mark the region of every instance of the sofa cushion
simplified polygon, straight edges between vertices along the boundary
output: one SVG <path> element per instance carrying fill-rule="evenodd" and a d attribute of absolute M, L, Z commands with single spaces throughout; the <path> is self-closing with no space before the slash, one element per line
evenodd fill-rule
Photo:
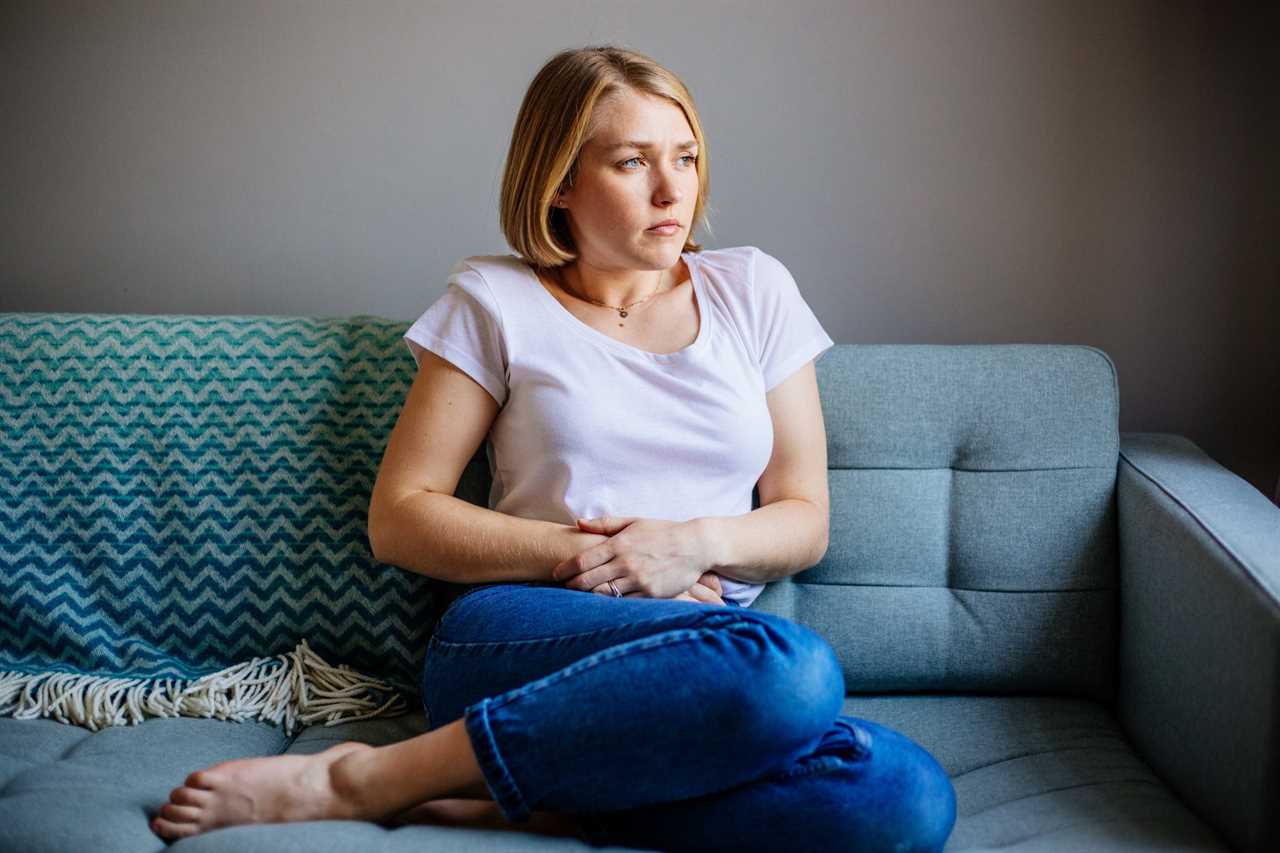
<path fill-rule="evenodd" d="M 95 732 L 46 719 L 22 720 L 0 718 L 0 851 L 160 850 L 164 843 L 149 829 L 149 818 L 192 771 L 222 761 L 249 756 L 280 753 L 289 743 L 279 727 L 259 722 L 238 723 L 187 718 L 149 719 L 139 725 L 111 727 Z"/>
<path fill-rule="evenodd" d="M 1135 755 L 1111 713 L 1095 702 L 1071 698 L 921 695 L 848 697 L 841 713 L 872 720 L 902 732 L 929 750 L 949 774 L 957 793 L 958 819 L 946 849 L 1040 851 L 1080 850 L 1229 849 Z M 150 832 L 147 821 L 191 772 L 226 759 L 279 753 L 312 754 L 347 739 L 383 746 L 427 731 L 426 717 L 419 712 L 401 717 L 308 727 L 291 742 L 264 724 L 184 719 L 154 720 L 95 733 L 46 720 L 0 720 L 0 849 L 32 851 L 159 851 L 165 842 Z M 182 840 L 172 847 L 182 851 L 299 851 L 464 849 L 471 850 L 588 850 L 576 840 L 498 831 L 426 826 L 387 828 L 371 823 L 325 822 L 230 827 Z"/>
<path fill-rule="evenodd" d="M 903 733 L 928 749 L 950 776 L 957 798 L 957 821 L 946 850 L 1074 851 L 1181 850 L 1227 850 L 1231 849 L 1163 783 L 1137 755 L 1114 715 L 1106 707 L 1089 700 L 1043 696 L 955 695 L 848 696 L 841 713 L 871 719 Z"/>

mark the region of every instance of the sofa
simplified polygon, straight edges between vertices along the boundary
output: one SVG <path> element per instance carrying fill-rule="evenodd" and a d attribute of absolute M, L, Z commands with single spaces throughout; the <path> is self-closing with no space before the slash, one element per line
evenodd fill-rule
<path fill-rule="evenodd" d="M 768 586 L 753 606 L 817 629 L 838 653 L 848 690 L 844 712 L 896 728 L 928 749 L 953 778 L 959 815 L 946 850 L 1280 850 L 1280 509 L 1180 434 L 1120 433 L 1117 371 L 1106 353 L 1086 345 L 837 345 L 817 361 L 830 465 L 830 545 L 820 564 Z M 426 638 L 441 609 L 464 588 L 373 560 L 367 541 L 367 503 L 384 446 L 414 375 L 413 361 L 401 338 L 408 324 L 379 318 L 0 313 L 0 486 L 0 851 L 149 851 L 166 847 L 147 822 L 191 771 L 237 757 L 314 753 L 346 739 L 386 745 L 431 729 L 420 701 Z M 588 847 L 573 839 L 491 829 L 321 821 L 229 827 L 172 843 L 180 851 L 546 850 Z M 485 507 L 490 474 L 483 445 L 465 470 L 456 495 Z"/>

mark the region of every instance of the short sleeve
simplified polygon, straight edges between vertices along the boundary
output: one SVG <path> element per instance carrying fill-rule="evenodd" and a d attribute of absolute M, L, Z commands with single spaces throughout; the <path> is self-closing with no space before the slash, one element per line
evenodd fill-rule
<path fill-rule="evenodd" d="M 752 278 L 753 324 L 757 358 L 767 393 L 804 365 L 832 347 L 834 343 L 800 293 L 794 278 L 780 261 L 759 249 L 755 249 Z"/>
<path fill-rule="evenodd" d="M 464 262 L 459 262 L 451 271 L 445 293 L 430 306 L 408 329 L 403 337 L 413 356 L 415 364 L 419 364 L 423 350 L 429 350 L 459 368 L 485 389 L 501 407 L 506 401 L 508 389 L 508 361 L 499 308 L 482 276 Z"/>

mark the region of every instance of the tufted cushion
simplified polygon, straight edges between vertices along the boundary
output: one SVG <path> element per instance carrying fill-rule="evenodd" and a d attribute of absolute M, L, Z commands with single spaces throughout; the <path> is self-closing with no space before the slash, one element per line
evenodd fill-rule
<path fill-rule="evenodd" d="M 1058 693 L 1111 701 L 1114 695 L 1117 591 L 1115 485 L 1119 443 L 1117 382 L 1113 364 L 1103 351 L 1086 346 L 1009 344 L 961 346 L 839 345 L 816 364 L 827 434 L 831 508 L 829 549 L 818 566 L 768 586 L 753 606 L 812 626 L 830 641 L 840 657 L 850 693 L 929 690 Z"/>

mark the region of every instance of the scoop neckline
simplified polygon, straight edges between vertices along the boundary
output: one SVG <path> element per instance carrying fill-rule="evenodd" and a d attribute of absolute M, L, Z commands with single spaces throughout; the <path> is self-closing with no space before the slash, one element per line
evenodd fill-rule
<path fill-rule="evenodd" d="M 681 349 L 667 353 L 652 352 L 618 340 L 590 326 L 571 312 L 552 295 L 542 283 L 535 270 L 526 262 L 520 262 L 540 296 L 539 300 L 549 311 L 580 336 L 620 353 L 642 356 L 657 361 L 669 361 L 684 358 L 701 350 L 708 338 L 711 314 L 705 295 L 706 291 L 696 261 L 692 260 L 693 252 L 682 252 L 680 256 L 686 263 L 695 295 L 699 320 L 698 334 L 692 342 Z"/>

